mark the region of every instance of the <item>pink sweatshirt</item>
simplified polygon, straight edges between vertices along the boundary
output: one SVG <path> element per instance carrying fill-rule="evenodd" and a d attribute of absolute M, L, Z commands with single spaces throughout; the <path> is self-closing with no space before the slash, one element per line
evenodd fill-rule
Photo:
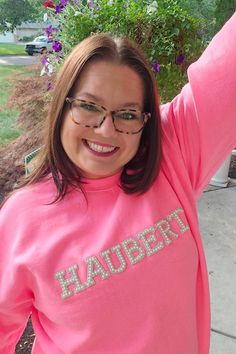
<path fill-rule="evenodd" d="M 164 154 L 159 177 L 147 193 L 140 196 L 128 196 L 119 187 L 119 175 L 97 180 L 89 180 L 86 189 L 88 205 L 79 189 L 69 193 L 61 202 L 49 205 L 55 194 L 55 187 L 50 179 L 19 191 L 7 201 L 0 213 L 0 354 L 12 354 L 31 313 L 36 336 L 33 354 L 109 354 L 209 354 L 210 313 L 207 271 L 198 226 L 196 202 L 211 177 L 236 144 L 236 16 L 235 14 L 214 39 L 198 61 L 188 69 L 189 82 L 172 102 L 162 107 L 163 121 L 163 146 Z"/>

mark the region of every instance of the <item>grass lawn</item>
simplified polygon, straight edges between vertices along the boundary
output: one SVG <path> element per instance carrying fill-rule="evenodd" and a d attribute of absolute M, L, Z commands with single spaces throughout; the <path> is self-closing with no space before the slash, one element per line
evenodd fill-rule
<path fill-rule="evenodd" d="M 0 43 L 0 56 L 17 55 L 26 55 L 25 48 L 25 44 L 21 44 L 5 43 Z"/>
<path fill-rule="evenodd" d="M 16 119 L 19 112 L 15 109 L 9 109 L 5 107 L 6 104 L 11 91 L 11 89 L 14 84 L 9 78 L 17 74 L 25 75 L 27 70 L 25 66 L 17 66 L 9 65 L 11 66 L 4 65 L 0 65 L 0 146 L 4 145 L 17 137 L 21 134 L 21 130 L 15 126 Z M 26 73 L 30 76 L 29 72 Z"/>

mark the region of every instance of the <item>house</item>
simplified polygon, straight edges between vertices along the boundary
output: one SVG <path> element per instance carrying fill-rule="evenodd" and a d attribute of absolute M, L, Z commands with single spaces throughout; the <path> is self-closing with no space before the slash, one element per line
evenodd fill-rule
<path fill-rule="evenodd" d="M 27 23 L 23 23 L 15 29 L 13 33 L 11 32 L 6 32 L 5 34 L 1 33 L 0 36 L 0 43 L 16 43 L 21 40 L 22 40 L 23 37 L 35 37 L 39 35 L 44 34 L 44 29 L 49 26 L 49 22 L 38 23 L 30 22 L 25 22 Z"/>
<path fill-rule="evenodd" d="M 0 36 L 0 43 L 14 43 L 16 42 L 14 33 L 8 32 L 4 34 L 1 33 Z"/>

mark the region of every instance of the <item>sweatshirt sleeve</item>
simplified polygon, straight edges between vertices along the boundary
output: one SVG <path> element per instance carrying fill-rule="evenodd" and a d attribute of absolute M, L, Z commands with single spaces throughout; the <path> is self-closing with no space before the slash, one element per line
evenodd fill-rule
<path fill-rule="evenodd" d="M 175 144 L 175 148 L 179 150 L 192 185 L 195 196 L 198 198 L 209 181 L 212 176 L 217 170 L 236 145 L 236 12 L 212 40 L 199 59 L 189 67 L 188 72 L 189 83 L 184 87 L 179 95 L 175 97 L 173 101 L 167 104 L 162 107 L 163 115 L 163 137 L 167 137 L 168 145 Z"/>
<path fill-rule="evenodd" d="M 22 249 L 27 249 L 25 242 L 26 242 L 22 237 L 23 228 L 20 225 L 20 212 L 12 204 L 11 200 L 9 200 L 0 211 L 0 354 L 15 354 L 15 347 L 25 327 L 31 311 L 32 301 L 33 297 L 30 288 L 31 280 L 30 271 L 25 263 L 25 251 L 21 253 Z"/>

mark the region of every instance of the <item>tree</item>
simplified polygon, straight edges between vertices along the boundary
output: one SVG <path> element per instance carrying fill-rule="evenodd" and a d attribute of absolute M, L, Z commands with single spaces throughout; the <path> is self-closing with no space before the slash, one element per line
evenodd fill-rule
<path fill-rule="evenodd" d="M 46 12 L 45 9 L 42 4 L 43 4 L 43 0 L 28 0 L 29 4 L 30 3 L 32 10 L 32 19 L 39 22 L 42 22 L 44 13 Z"/>
<path fill-rule="evenodd" d="M 15 28 L 23 22 L 26 21 L 33 20 L 35 16 L 34 12 L 35 8 L 29 0 L 0 0 L 0 32 L 4 32 L 9 31 L 13 32 Z"/>
<path fill-rule="evenodd" d="M 218 31 L 223 25 L 233 14 L 236 9 L 236 0 L 217 0 L 217 4 L 215 12 L 216 22 L 216 31 Z"/>
<path fill-rule="evenodd" d="M 217 0 L 177 0 L 178 4 L 182 7 L 187 9 L 195 18 L 199 19 L 203 19 L 205 24 L 204 29 L 205 38 L 209 40 L 214 34 L 216 32 L 215 25 L 216 21 L 215 14 L 217 4 Z M 223 0 L 222 3 L 226 1 L 224 0 Z"/>
<path fill-rule="evenodd" d="M 188 9 L 191 13 L 191 14 L 197 18 L 203 18 L 206 24 L 205 29 L 205 35 L 208 40 L 216 33 L 217 33 L 224 24 L 233 14 L 236 9 L 236 0 L 177 0 L 178 4 L 182 7 Z"/>

